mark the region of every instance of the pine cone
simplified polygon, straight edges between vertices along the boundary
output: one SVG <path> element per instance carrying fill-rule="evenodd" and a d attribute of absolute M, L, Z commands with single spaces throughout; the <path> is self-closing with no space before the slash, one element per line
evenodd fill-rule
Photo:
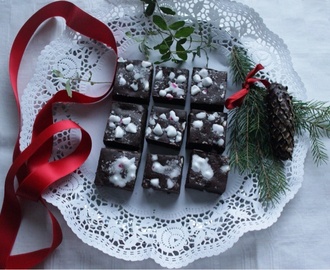
<path fill-rule="evenodd" d="M 292 159 L 292 155 L 294 146 L 294 121 L 292 105 L 292 97 L 288 94 L 287 87 L 277 83 L 272 83 L 269 88 L 266 98 L 270 128 L 271 143 L 275 155 L 282 160 Z"/>

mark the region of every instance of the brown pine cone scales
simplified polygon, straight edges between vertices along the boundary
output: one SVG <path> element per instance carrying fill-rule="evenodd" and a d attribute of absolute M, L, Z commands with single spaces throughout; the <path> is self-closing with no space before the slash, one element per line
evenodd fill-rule
<path fill-rule="evenodd" d="M 271 143 L 275 155 L 282 160 L 292 159 L 292 155 L 294 146 L 294 132 L 295 134 L 294 119 L 292 105 L 292 97 L 289 95 L 287 87 L 277 83 L 272 83 L 268 89 L 268 93 L 266 97 L 267 106 L 270 128 Z"/>

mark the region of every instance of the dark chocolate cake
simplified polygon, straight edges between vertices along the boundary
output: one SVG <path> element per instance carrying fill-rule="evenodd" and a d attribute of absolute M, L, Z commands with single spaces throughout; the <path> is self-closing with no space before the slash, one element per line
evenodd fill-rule
<path fill-rule="evenodd" d="M 143 182 L 142 183 L 143 188 L 148 189 L 152 188 L 152 189 L 164 191 L 170 193 L 180 193 L 180 188 L 182 175 L 183 157 L 174 155 L 166 155 L 148 154 L 146 164 Z"/>
<path fill-rule="evenodd" d="M 228 174 L 230 169 L 227 158 L 218 154 L 214 153 L 208 153 L 198 150 L 193 150 L 191 154 L 191 158 L 188 171 L 185 187 L 214 193 L 221 194 L 225 191 L 227 182 Z"/>

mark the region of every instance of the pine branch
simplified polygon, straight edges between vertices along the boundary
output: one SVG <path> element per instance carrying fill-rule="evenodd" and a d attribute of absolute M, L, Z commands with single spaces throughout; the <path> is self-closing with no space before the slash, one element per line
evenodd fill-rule
<path fill-rule="evenodd" d="M 242 47 L 233 46 L 232 49 L 231 56 L 229 60 L 230 70 L 232 74 L 233 78 L 233 82 L 236 84 L 242 83 L 245 79 L 245 78 L 248 73 L 253 67 L 253 63 L 249 58 L 247 55 L 247 51 Z"/>
<path fill-rule="evenodd" d="M 328 157 L 326 151 L 325 145 L 319 138 L 324 137 L 330 138 L 330 107 L 326 106 L 326 102 L 316 101 L 311 101 L 303 102 L 299 100 L 293 99 L 293 106 L 295 119 L 295 123 L 298 134 L 301 134 L 306 131 L 309 133 L 311 144 L 311 150 L 313 159 L 316 165 L 319 165 L 328 161 Z"/>
<path fill-rule="evenodd" d="M 241 174 L 254 174 L 258 179 L 259 194 L 260 200 L 263 204 L 273 204 L 279 200 L 281 195 L 287 190 L 287 184 L 285 175 L 283 162 L 274 157 L 270 141 L 267 110 L 265 102 L 265 97 L 267 93 L 263 87 L 252 86 L 249 92 L 246 96 L 241 106 L 229 111 L 229 120 L 230 138 L 228 147 L 230 154 L 230 165 Z M 244 48 L 233 47 L 230 64 L 233 79 L 237 84 L 241 83 L 245 80 L 246 76 L 253 67 L 252 61 L 248 58 L 247 53 Z"/>
<path fill-rule="evenodd" d="M 229 115 L 230 141 L 228 146 L 230 155 L 230 163 L 233 168 L 238 170 L 240 174 L 249 174 L 256 175 L 258 182 L 260 201 L 263 203 L 276 203 L 287 190 L 288 186 L 285 175 L 284 164 L 280 159 L 276 157 L 271 146 L 271 140 L 267 116 L 267 110 L 265 100 L 267 93 L 264 89 L 252 86 L 249 91 L 240 107 L 229 111 Z M 320 138 L 325 137 L 330 138 L 330 106 L 327 106 L 326 102 L 316 101 L 310 101 L 304 102 L 293 98 L 292 103 L 292 107 L 294 118 L 294 129 L 297 135 L 301 135 L 307 131 L 309 133 L 311 144 L 311 150 L 314 161 L 317 165 L 328 161 L 325 145 Z M 241 47 L 233 47 L 230 59 L 230 66 L 233 80 L 236 84 L 241 83 L 245 80 L 246 76 L 253 67 L 253 63 L 249 58 L 245 49 Z"/>

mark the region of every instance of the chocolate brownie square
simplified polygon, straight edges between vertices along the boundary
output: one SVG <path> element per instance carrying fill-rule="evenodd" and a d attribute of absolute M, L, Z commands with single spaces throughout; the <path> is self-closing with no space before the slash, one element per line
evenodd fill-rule
<path fill-rule="evenodd" d="M 100 186 L 109 186 L 123 189 L 131 191 L 134 189 L 136 179 L 137 171 L 139 165 L 140 159 L 140 152 L 117 150 L 119 149 L 102 148 L 100 152 L 99 160 L 95 178 L 95 185 Z"/>
<path fill-rule="evenodd" d="M 186 113 L 184 110 L 176 109 L 154 106 L 151 111 L 148 122 L 148 126 L 146 130 L 146 140 L 150 143 L 170 147 L 174 149 L 179 149 L 182 144 L 182 140 L 186 126 Z"/>
<path fill-rule="evenodd" d="M 200 149 L 206 151 L 215 151 L 221 154 L 225 149 L 226 138 L 227 122 L 227 114 L 222 112 L 211 112 L 209 111 L 192 109 L 189 115 L 188 129 L 187 140 L 187 148 Z"/>
<path fill-rule="evenodd" d="M 151 88 L 152 82 L 153 68 L 153 64 L 147 61 L 137 60 L 122 60 L 118 62 L 117 69 L 112 93 L 115 100 L 137 103 L 148 104 L 150 99 Z"/>
<path fill-rule="evenodd" d="M 141 150 L 143 146 L 144 137 L 147 114 L 147 109 L 142 105 L 129 103 L 113 102 L 111 105 L 111 109 L 104 134 L 103 143 L 108 147 L 115 147 L 123 149 L 134 150 Z"/>
<path fill-rule="evenodd" d="M 181 69 L 170 67 L 155 66 L 155 73 L 154 84 L 152 94 L 153 98 L 155 102 L 171 104 L 183 105 L 184 106 L 186 98 L 189 76 L 189 71 L 186 69 Z"/>
<path fill-rule="evenodd" d="M 146 189 L 151 189 L 159 190 L 170 193 L 180 193 L 180 187 L 181 183 L 183 162 L 184 158 L 182 156 L 172 155 L 166 155 L 152 154 L 148 153 L 147 158 L 145 169 L 144 178 L 142 182 L 142 187 Z"/>
<path fill-rule="evenodd" d="M 225 98 L 227 85 L 227 73 L 225 72 L 212 69 L 203 68 L 199 68 L 195 67 L 192 72 L 192 78 L 190 90 L 191 104 L 191 108 L 208 110 L 223 111 L 225 102 Z"/>
<path fill-rule="evenodd" d="M 208 153 L 198 150 L 192 150 L 191 156 L 185 187 L 188 188 L 220 194 L 224 193 L 227 184 L 228 174 L 230 168 L 227 157 L 221 156 L 216 153 Z"/>

